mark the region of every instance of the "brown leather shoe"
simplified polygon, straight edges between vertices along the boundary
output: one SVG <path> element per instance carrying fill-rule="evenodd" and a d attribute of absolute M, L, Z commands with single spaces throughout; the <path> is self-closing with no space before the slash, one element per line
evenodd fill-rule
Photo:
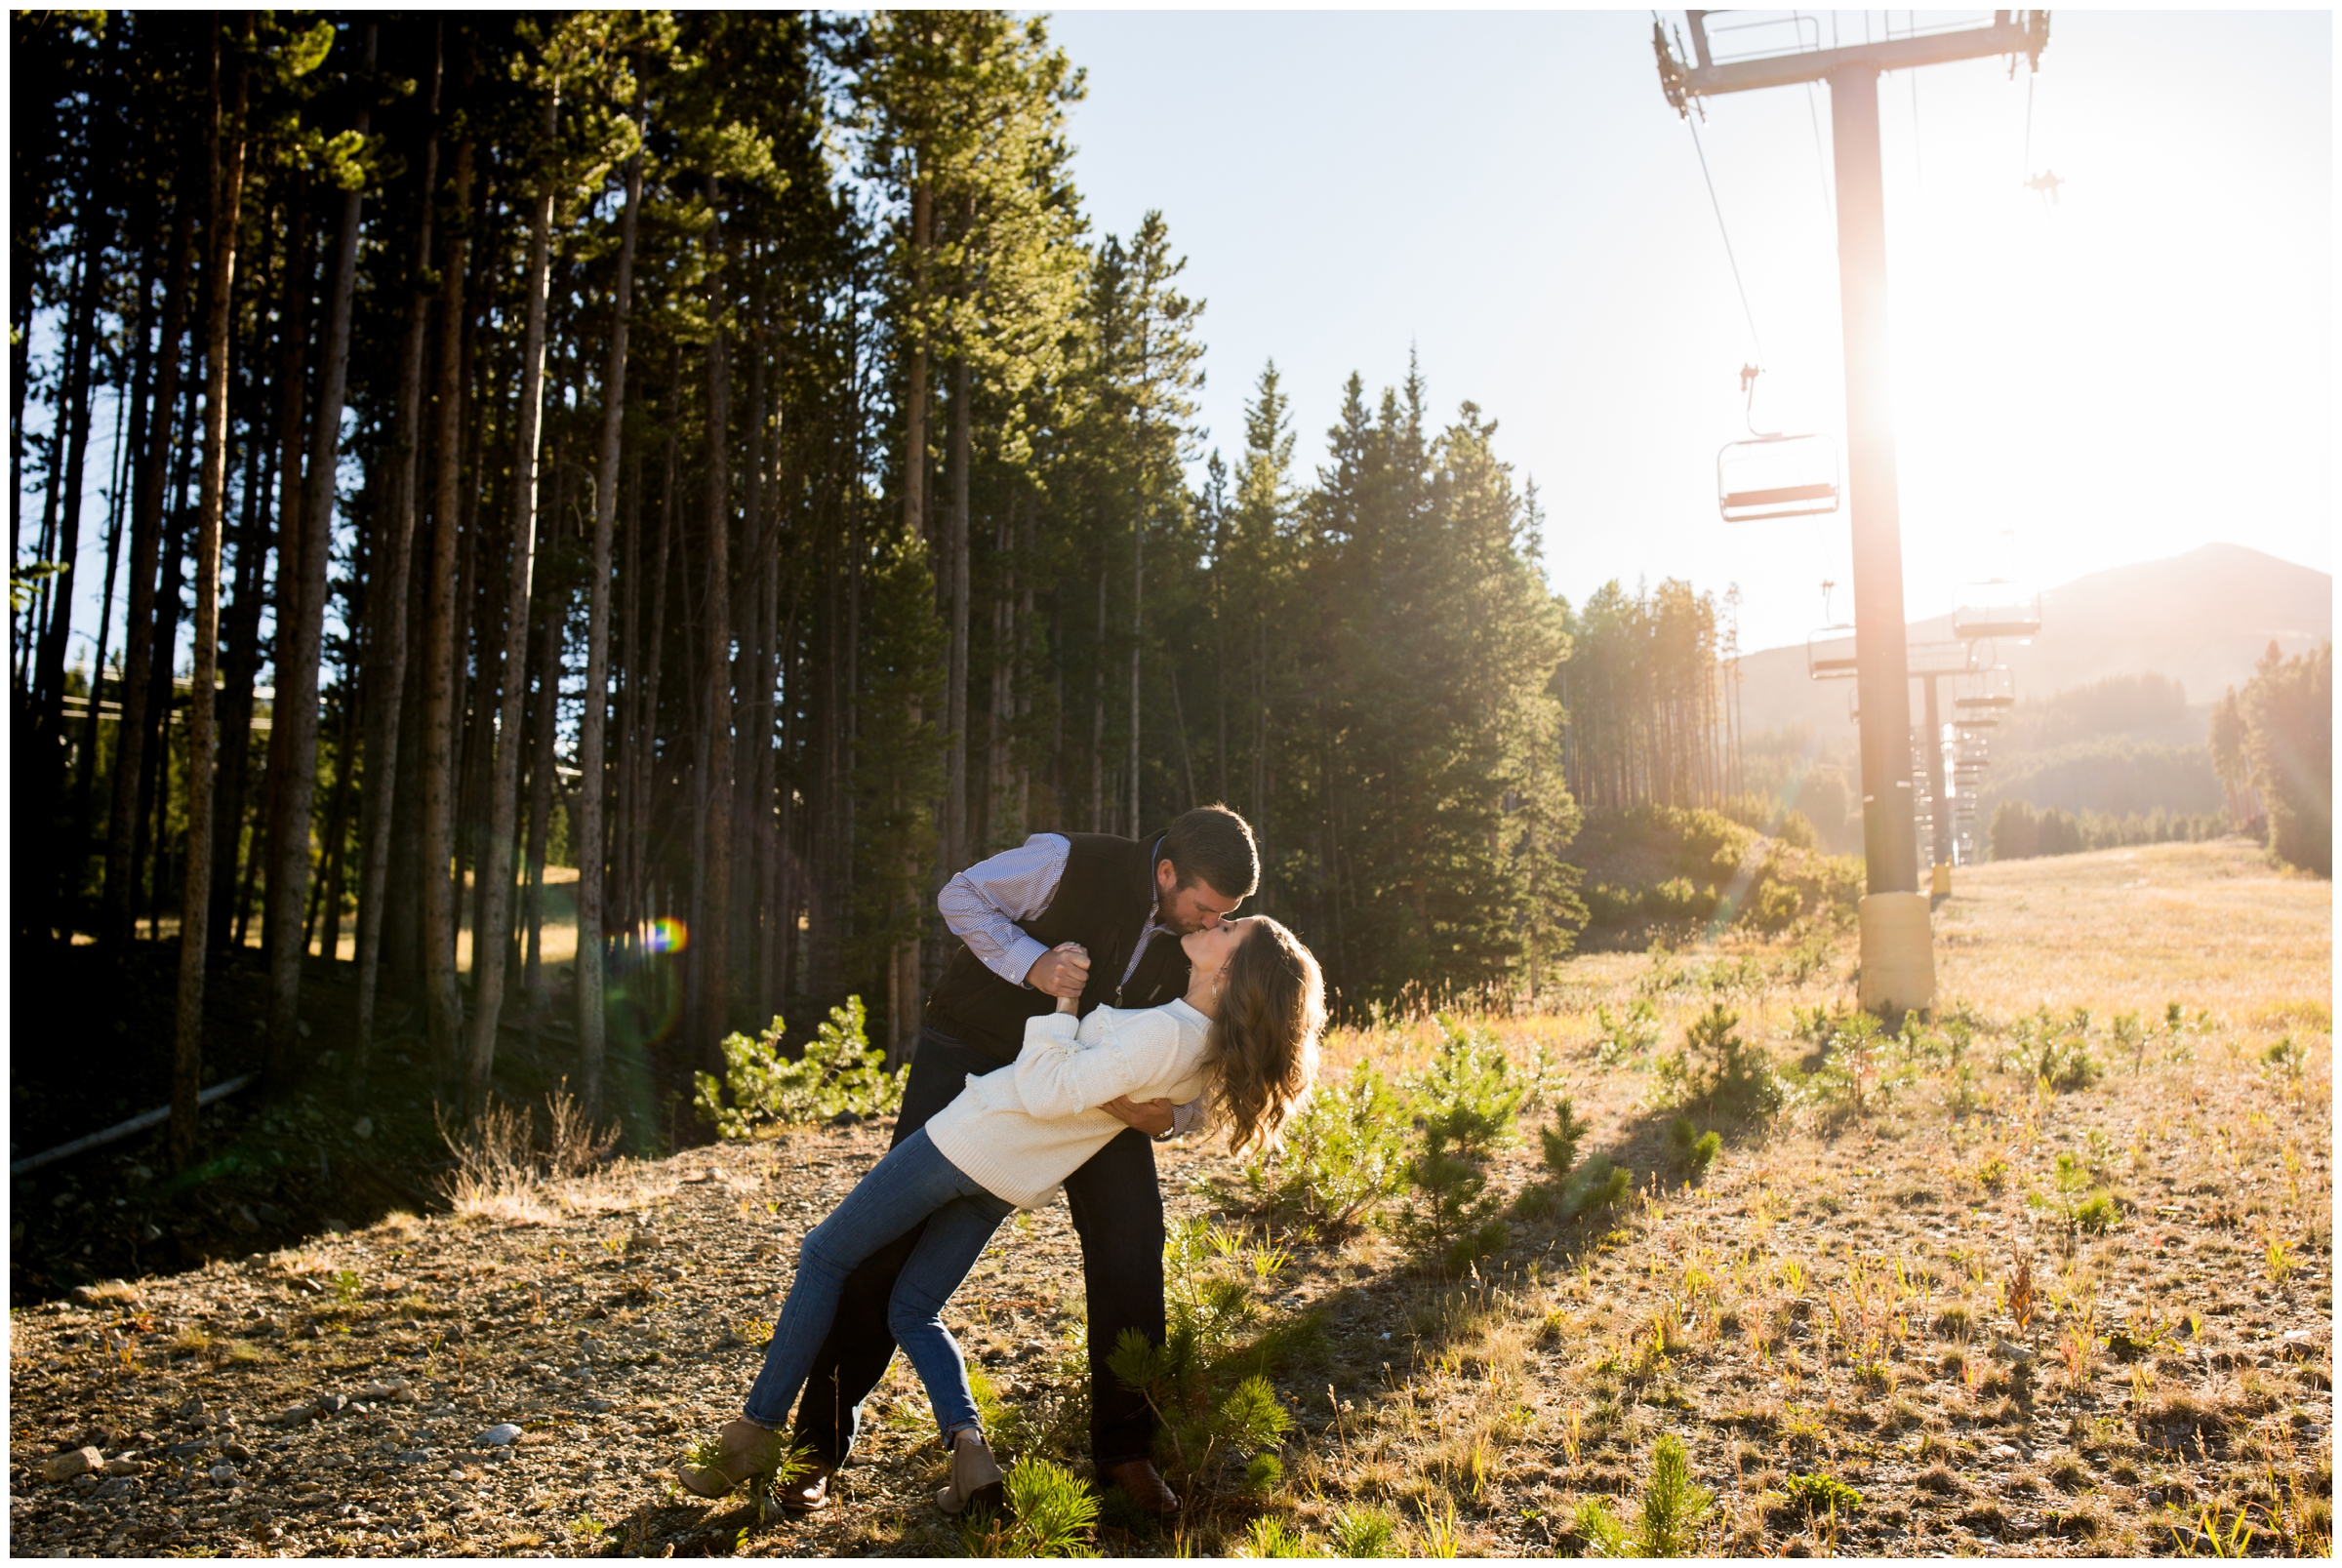
<path fill-rule="evenodd" d="M 1120 1487 L 1142 1512 L 1162 1518 L 1175 1514 L 1181 1509 L 1181 1500 L 1169 1488 L 1151 1462 L 1142 1459 L 1123 1462 L 1106 1467 L 1102 1477 L 1107 1484 Z"/>
<path fill-rule="evenodd" d="M 816 1459 L 811 1462 L 811 1467 L 785 1481 L 777 1479 L 772 1488 L 772 1494 L 786 1511 L 800 1513 L 819 1511 L 827 1507 L 828 1482 L 837 1466 L 829 1462 Z"/>

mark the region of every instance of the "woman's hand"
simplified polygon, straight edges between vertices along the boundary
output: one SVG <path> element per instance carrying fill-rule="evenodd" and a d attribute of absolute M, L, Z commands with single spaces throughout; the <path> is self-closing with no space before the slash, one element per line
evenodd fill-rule
<path fill-rule="evenodd" d="M 1033 963 L 1027 976 L 1027 983 L 1034 988 L 1059 998 L 1058 1012 L 1074 1012 L 1088 981 L 1089 961 L 1085 948 L 1075 943 L 1064 943 L 1049 950 Z"/>

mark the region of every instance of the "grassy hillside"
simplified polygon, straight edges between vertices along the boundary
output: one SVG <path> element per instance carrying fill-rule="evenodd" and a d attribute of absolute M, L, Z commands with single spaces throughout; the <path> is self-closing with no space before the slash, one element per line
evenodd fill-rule
<path fill-rule="evenodd" d="M 1425 1019 L 1332 1038 L 1317 1130 L 1265 1173 L 1191 1142 L 1165 1147 L 1175 1317 L 1218 1313 L 1197 1377 L 1264 1379 L 1244 1445 L 1162 1458 L 1191 1506 L 1166 1532 L 1107 1502 L 1073 1541 L 1110 1555 L 1576 1553 L 2085 1555 L 2331 1551 L 2331 904 L 2326 883 L 2275 874 L 2249 846 L 2222 842 L 2084 855 L 1963 870 L 1936 924 L 1943 1009 L 1890 1036 L 1848 1017 L 1850 951 L 1808 963 L 1785 947 L 1583 956 L 1564 969 L 1555 1011 L 1451 1031 Z M 15 1312 L 11 1345 L 12 1548 L 20 1554 L 949 1555 L 967 1546 L 928 1502 L 942 1467 L 915 1383 L 899 1363 L 870 1405 L 869 1434 L 827 1512 L 792 1521 L 678 1495 L 666 1467 L 738 1406 L 796 1238 L 882 1150 L 879 1128 L 807 1128 L 559 1182 L 531 1178 L 443 1212 Z M 951 1314 L 1019 1464 L 1081 1467 L 1080 1282 L 1062 1205 L 1023 1221 L 987 1255 Z M 1357 1071 L 1428 1108 L 1488 1110 L 1475 1170 L 1508 1222 L 1488 1253 L 1457 1271 L 1424 1251 L 1433 1194 L 1374 1181 L 1360 1153 L 1421 1144 L 1403 1108 L 1359 1099 Z M 1629 1190 L 1606 1204 L 1544 1163 L 1564 1098 L 1581 1133 L 1574 1164 L 1613 1161 Z M 47 1456 L 86 1441 L 119 1473 L 41 1480 Z M 1685 1047 L 1723 1009 L 1738 1061 Z M 512 1448 L 473 1446 L 499 1421 L 523 1428 Z M 1192 1446 L 1194 1404 L 1167 1391 Z"/>

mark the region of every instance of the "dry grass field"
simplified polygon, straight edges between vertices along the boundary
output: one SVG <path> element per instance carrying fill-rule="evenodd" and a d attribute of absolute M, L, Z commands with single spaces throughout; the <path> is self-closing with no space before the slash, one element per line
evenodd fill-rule
<path fill-rule="evenodd" d="M 1484 1169 L 1510 1219 L 1502 1246 L 1457 1272 L 1425 1263 L 1399 1191 L 1364 1226 L 1259 1202 L 1226 1154 L 1190 1144 L 1167 1150 L 1176 1315 L 1217 1317 L 1209 1376 L 1163 1397 L 1233 1458 L 1165 1454 L 1190 1508 L 1168 1532 L 1105 1506 L 1062 1544 L 1117 1554 L 2328 1554 L 2331 1535 L 2331 892 L 2231 843 L 2116 851 L 1966 869 L 1937 918 L 1942 1007 L 1896 1037 L 1849 1026 L 1849 944 L 1588 957 L 1567 965 L 1541 1014 L 1476 1025 L 1535 1093 Z M 916 1384 L 899 1360 L 828 1511 L 794 1521 L 678 1495 L 664 1468 L 738 1405 L 796 1237 L 878 1153 L 883 1136 L 868 1128 L 796 1130 L 326 1239 L 313 1247 L 16 1313 L 12 1332 L 12 1549 L 115 1553 L 923 1555 L 1031 1547 L 1030 1538 L 962 1539 L 925 1501 L 943 1471 Z M 1015 1223 L 962 1292 L 954 1327 L 996 1402 L 993 1429 L 1022 1460 L 1081 1468 L 1080 1279 L 1062 1205 Z M 1721 1135 L 1711 1163 L 1670 1131 L 1690 1083 L 1670 1067 L 1690 1027 L 1719 1005 L 1780 1073 L 1771 1114 L 1693 1105 L 1695 1131 Z M 1539 1138 L 1564 1095 L 1589 1127 L 1579 1148 L 1631 1172 L 1627 1196 L 1565 1220 L 1551 1203 Z M 1393 1083 L 1435 1060 L 1444 1030 L 1423 1019 L 1335 1037 L 1326 1081 L 1369 1062 Z M 32 1467 L 77 1440 L 132 1455 L 121 1474 L 49 1483 Z M 272 1412 L 376 1383 L 337 1417 L 270 1425 Z M 1274 1410 L 1232 1417 L 1245 1374 L 1259 1374 Z M 496 1420 L 526 1428 L 501 1458 L 469 1445 Z"/>

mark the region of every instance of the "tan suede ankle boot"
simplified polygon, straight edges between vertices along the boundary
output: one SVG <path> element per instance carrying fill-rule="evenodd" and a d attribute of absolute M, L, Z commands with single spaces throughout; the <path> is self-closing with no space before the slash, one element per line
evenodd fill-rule
<path fill-rule="evenodd" d="M 742 1417 L 726 1425 L 719 1433 L 716 1456 L 710 1464 L 696 1467 L 687 1460 L 677 1465 L 677 1477 L 686 1490 L 702 1498 L 721 1498 L 751 1477 L 768 1474 L 778 1469 L 787 1450 L 784 1434 L 772 1431 Z"/>
<path fill-rule="evenodd" d="M 1002 1471 L 980 1429 L 965 1427 L 955 1434 L 952 1449 L 952 1483 L 937 1492 L 937 1504 L 943 1512 L 955 1518 L 971 1510 L 1005 1512 L 1005 1497 Z"/>

